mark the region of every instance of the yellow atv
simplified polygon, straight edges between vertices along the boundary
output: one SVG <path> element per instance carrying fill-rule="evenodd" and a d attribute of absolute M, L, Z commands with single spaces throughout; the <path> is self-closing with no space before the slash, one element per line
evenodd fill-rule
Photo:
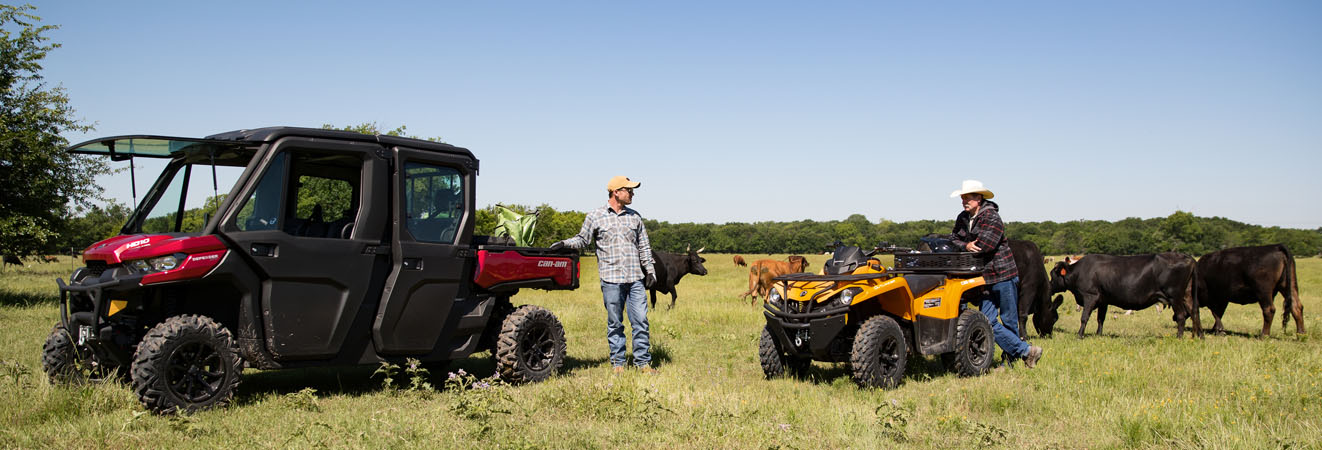
<path fill-rule="evenodd" d="M 939 355 L 948 369 L 964 377 L 984 374 L 993 362 L 994 340 L 991 325 L 980 311 L 968 307 L 969 302 L 978 299 L 984 287 L 981 262 L 971 253 L 921 253 L 901 247 L 879 247 L 867 252 L 852 246 L 839 246 L 819 274 L 799 273 L 777 277 L 764 305 L 767 323 L 760 337 L 759 358 L 768 379 L 788 372 L 802 376 L 813 360 L 850 363 L 854 381 L 864 387 L 893 388 L 901 382 L 909 355 Z M 884 267 L 878 256 L 882 254 L 894 254 L 894 267 Z"/>

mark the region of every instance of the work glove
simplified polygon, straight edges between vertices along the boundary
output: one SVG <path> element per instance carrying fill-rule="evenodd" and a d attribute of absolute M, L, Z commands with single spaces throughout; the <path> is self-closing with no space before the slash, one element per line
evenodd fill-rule
<path fill-rule="evenodd" d="M 655 275 L 649 273 L 645 277 L 643 281 L 646 288 L 650 288 L 654 285 L 656 280 Z"/>
<path fill-rule="evenodd" d="M 552 250 L 560 250 L 564 248 L 565 246 L 563 242 L 564 241 L 558 241 L 551 244 L 549 248 Z"/>

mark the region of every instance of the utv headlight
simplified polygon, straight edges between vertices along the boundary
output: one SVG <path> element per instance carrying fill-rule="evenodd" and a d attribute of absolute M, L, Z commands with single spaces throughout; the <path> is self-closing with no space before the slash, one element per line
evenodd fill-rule
<path fill-rule="evenodd" d="M 180 263 L 187 255 L 182 254 L 173 254 L 152 258 L 132 261 L 128 263 L 137 273 L 149 273 L 166 271 L 178 268 Z"/>
<path fill-rule="evenodd" d="M 778 309 L 783 309 L 782 298 L 778 290 L 771 289 L 767 296 L 767 302 Z"/>
<path fill-rule="evenodd" d="M 861 293 L 862 290 L 856 287 L 852 287 L 844 290 L 840 295 L 840 303 L 843 305 L 847 305 L 851 304 L 853 299 L 857 294 Z"/>

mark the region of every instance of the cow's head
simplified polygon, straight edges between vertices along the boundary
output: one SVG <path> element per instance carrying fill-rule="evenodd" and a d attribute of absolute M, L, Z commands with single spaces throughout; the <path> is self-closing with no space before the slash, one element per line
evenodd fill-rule
<path fill-rule="evenodd" d="M 1072 277 L 1070 276 L 1075 268 L 1067 262 L 1064 261 L 1056 263 L 1050 271 L 1050 292 L 1053 294 L 1069 290 L 1072 283 Z"/>
<path fill-rule="evenodd" d="M 790 263 L 792 269 L 796 272 L 805 272 L 807 265 L 807 261 L 805 257 L 798 255 L 792 255 L 787 258 Z"/>
<path fill-rule="evenodd" d="M 691 249 L 691 246 L 686 246 L 687 259 L 686 257 L 688 269 L 687 273 L 691 273 L 700 276 L 704 276 L 708 273 L 703 264 L 706 260 L 698 254 L 706 249 L 704 247 L 695 251 Z"/>

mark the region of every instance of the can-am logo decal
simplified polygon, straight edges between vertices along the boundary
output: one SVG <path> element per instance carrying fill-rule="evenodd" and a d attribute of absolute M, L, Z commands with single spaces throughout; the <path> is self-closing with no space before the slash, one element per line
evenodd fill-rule
<path fill-rule="evenodd" d="M 125 246 L 127 248 L 135 248 L 149 243 L 151 238 L 145 238 L 135 241 L 131 242 Z"/>
<path fill-rule="evenodd" d="M 569 261 L 558 261 L 546 260 L 542 260 L 537 262 L 537 267 L 555 267 L 560 268 L 567 267 Z"/>

